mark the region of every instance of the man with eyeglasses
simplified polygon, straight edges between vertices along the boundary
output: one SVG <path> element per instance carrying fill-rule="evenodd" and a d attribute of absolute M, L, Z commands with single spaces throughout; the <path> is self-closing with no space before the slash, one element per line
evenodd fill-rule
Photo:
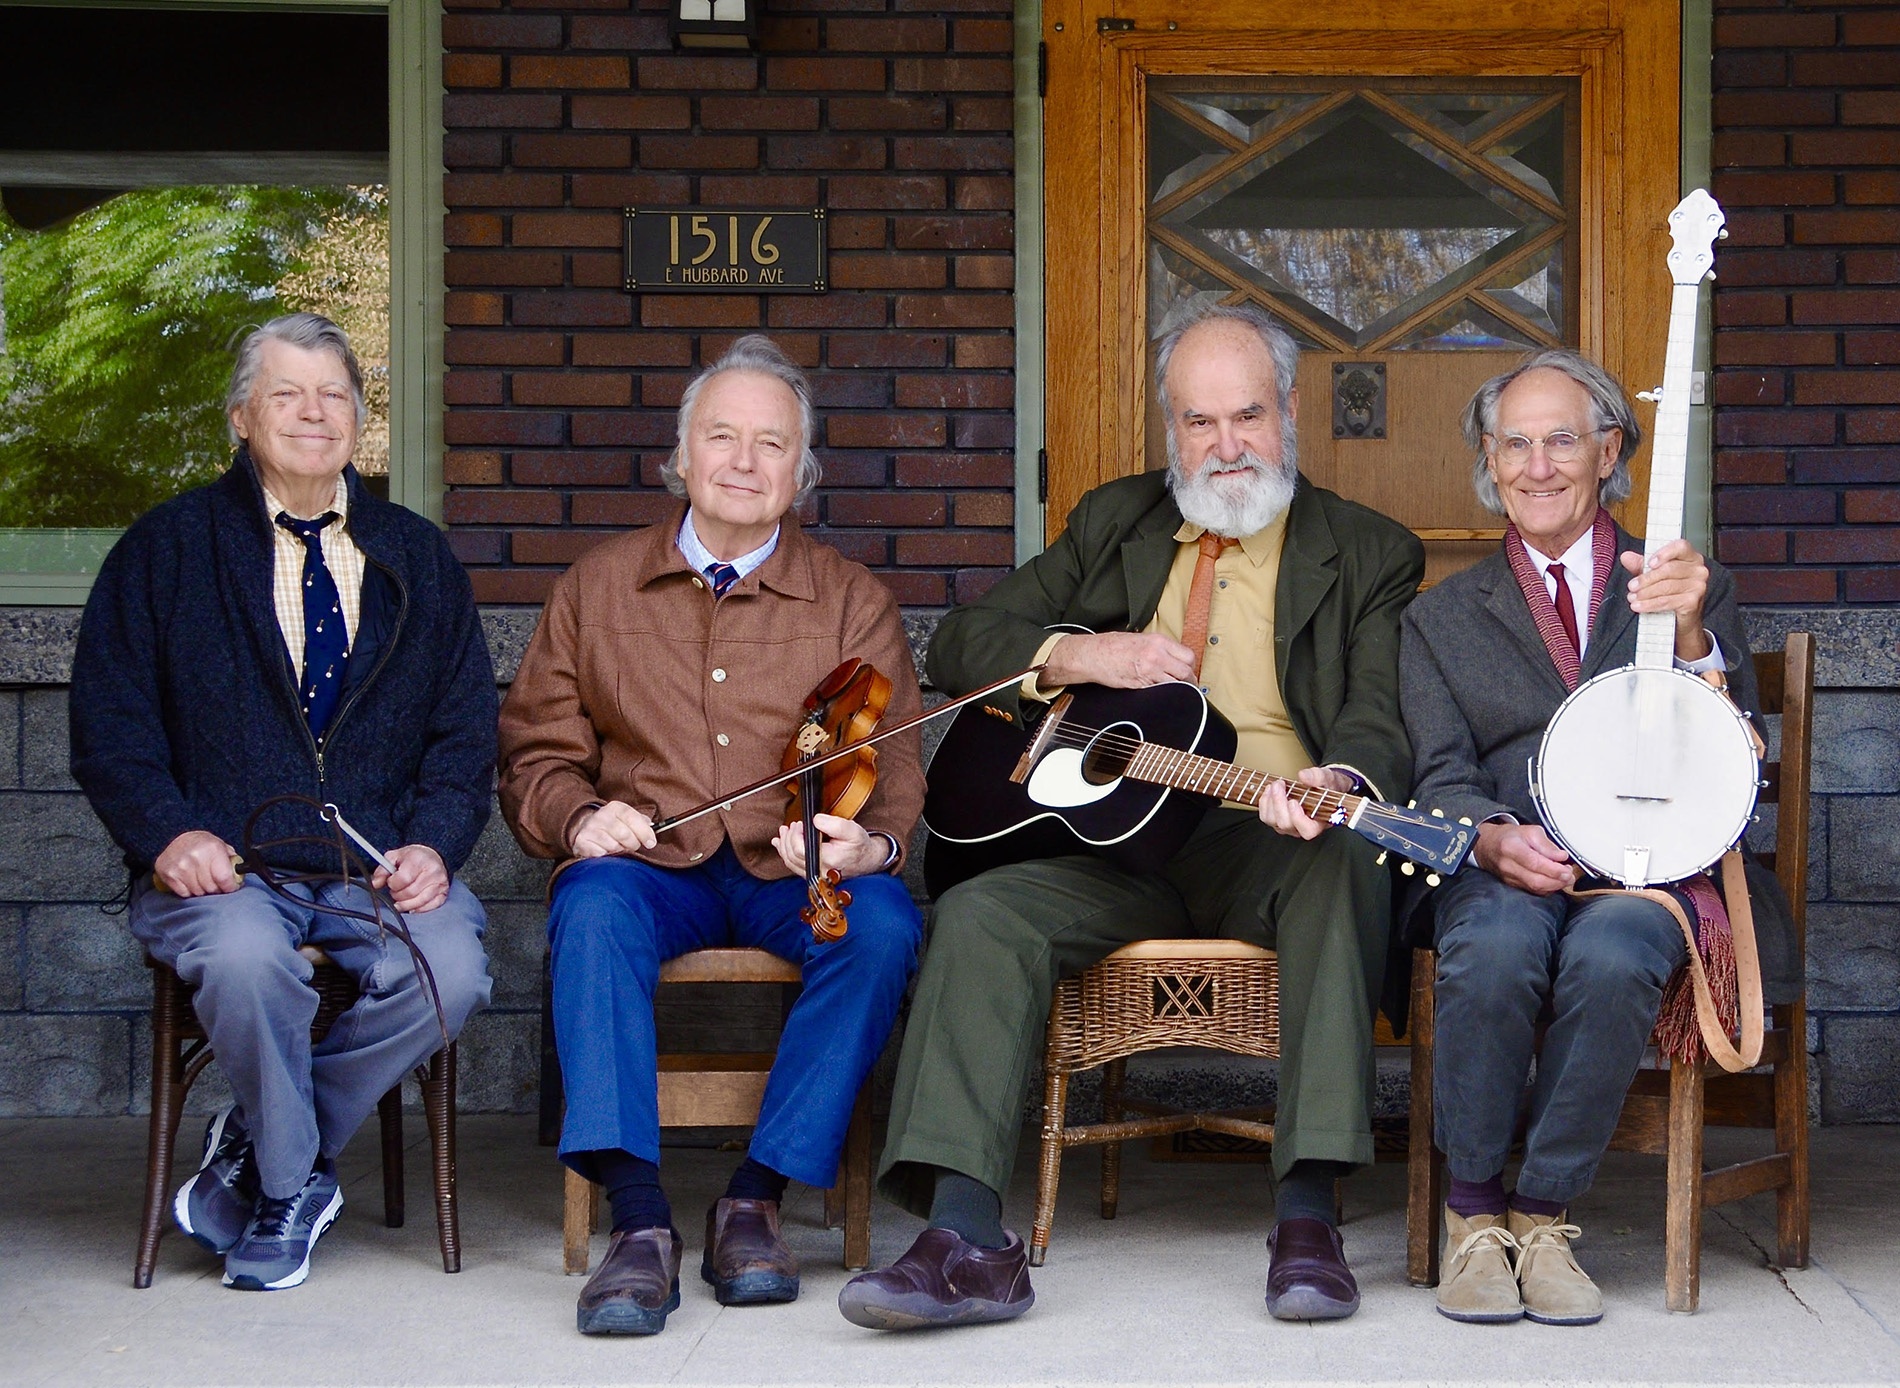
<path fill-rule="evenodd" d="M 1631 494 L 1629 460 L 1642 439 L 1627 393 L 1603 369 L 1574 351 L 1542 351 L 1480 387 L 1463 415 L 1480 503 L 1509 519 L 1501 551 L 1430 589 L 1406 610 L 1401 641 L 1401 704 L 1417 761 L 1417 799 L 1480 824 L 1472 860 L 1430 897 L 1437 973 L 1434 1088 L 1437 1145 L 1446 1153 L 1451 1180 L 1438 1310 L 1457 1321 L 1589 1324 L 1602 1317 L 1602 1296 L 1571 1253 L 1568 1208 L 1589 1189 L 1685 946 L 1677 921 L 1659 904 L 1626 895 L 1579 901 L 1564 894 L 1579 881 L 1578 868 L 1538 822 L 1526 766 L 1554 712 L 1577 684 L 1633 661 L 1639 613 L 1674 613 L 1676 667 L 1693 672 L 1726 671 L 1742 707 L 1753 707 L 1753 670 L 1730 576 L 1678 538 L 1643 563 L 1642 544 L 1614 522 L 1605 507 Z M 1508 1197 L 1502 1180 L 1542 1013 L 1552 1016 L 1537 1057 L 1523 1164 Z"/>

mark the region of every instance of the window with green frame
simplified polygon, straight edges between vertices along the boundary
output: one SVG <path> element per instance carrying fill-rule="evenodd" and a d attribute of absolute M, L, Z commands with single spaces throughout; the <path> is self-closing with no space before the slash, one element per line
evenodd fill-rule
<path fill-rule="evenodd" d="M 191 9 L 116 0 L 111 32 L 92 3 L 1 3 L 0 57 L 0 438 L 0 604 L 82 603 L 97 566 L 126 523 L 167 496 L 215 477 L 229 461 L 221 401 L 235 341 L 245 328 L 293 308 L 324 312 L 346 327 L 366 369 L 371 416 L 355 461 L 373 486 L 420 513 L 440 519 L 441 340 L 440 7 L 420 0 L 186 0 Z M 7 66 L 63 53 L 84 54 L 88 91 L 116 96 L 61 110 L 55 82 L 6 74 Z M 300 52 L 299 85 L 273 85 L 284 64 L 245 60 L 278 44 Z M 178 90 L 153 89 L 153 72 Z"/>

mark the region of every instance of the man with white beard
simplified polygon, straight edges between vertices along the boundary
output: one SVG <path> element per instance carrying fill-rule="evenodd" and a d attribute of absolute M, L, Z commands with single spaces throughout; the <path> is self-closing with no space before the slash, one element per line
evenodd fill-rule
<path fill-rule="evenodd" d="M 895 1265 L 856 1277 L 840 1292 L 841 1311 L 860 1326 L 902 1328 L 1010 1319 L 1033 1304 L 1023 1240 L 1002 1227 L 1001 1204 L 1014 1166 L 1025 1094 L 1054 983 L 1143 938 L 1238 938 L 1279 951 L 1281 1052 L 1274 1164 L 1277 1192 L 1266 1300 L 1271 1315 L 1284 1320 L 1341 1319 L 1360 1302 L 1334 1220 L 1333 1181 L 1372 1159 L 1373 1023 L 1388 945 L 1391 882 L 1365 841 L 1311 820 L 1279 788 L 1253 808 L 1217 806 L 1161 871 L 1134 874 L 1092 854 L 1046 858 L 985 871 L 942 894 L 905 1034 L 879 1187 L 930 1225 Z M 1420 542 L 1398 524 L 1303 480 L 1296 467 L 1296 345 L 1255 308 L 1208 306 L 1163 335 L 1155 361 L 1170 467 L 1108 483 L 1082 498 L 1053 546 L 940 624 L 926 661 L 934 685 L 955 695 L 1039 663 L 1044 668 L 1018 691 L 1017 718 L 1075 684 L 1137 689 L 1173 680 L 1197 682 L 1238 731 L 1238 764 L 1330 789 L 1403 799 L 1412 763 L 1397 704 L 1399 618 L 1424 573 Z"/>

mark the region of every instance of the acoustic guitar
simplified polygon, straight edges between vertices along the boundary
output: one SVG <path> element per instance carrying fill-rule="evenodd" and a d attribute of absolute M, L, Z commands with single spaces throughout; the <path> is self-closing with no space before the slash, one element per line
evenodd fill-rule
<path fill-rule="evenodd" d="M 1030 728 L 1014 714 L 986 703 L 966 704 L 949 727 L 930 765 L 924 819 L 931 836 L 926 849 L 925 880 L 933 896 L 975 873 L 1014 862 L 1090 851 L 1131 872 L 1157 871 L 1180 849 L 1208 809 L 1224 800 L 1253 805 L 1277 782 L 1316 820 L 1351 830 L 1387 850 L 1440 875 L 1457 871 L 1476 839 L 1470 823 L 1291 781 L 1233 764 L 1236 731 L 1194 684 L 1171 682 L 1132 691 L 1085 684 L 1062 694 Z"/>

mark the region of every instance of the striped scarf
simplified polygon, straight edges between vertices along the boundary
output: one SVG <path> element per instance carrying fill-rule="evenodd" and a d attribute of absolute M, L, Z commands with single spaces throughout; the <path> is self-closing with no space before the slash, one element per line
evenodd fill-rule
<path fill-rule="evenodd" d="M 1580 680 L 1580 653 L 1572 648 L 1558 616 L 1548 588 L 1514 524 L 1508 524 L 1505 536 L 1505 554 L 1524 596 L 1534 622 L 1548 652 L 1567 689 L 1575 689 Z M 1592 529 L 1593 574 L 1583 633 L 1593 632 L 1615 559 L 1616 544 L 1614 523 L 1607 510 L 1598 507 Z"/>

